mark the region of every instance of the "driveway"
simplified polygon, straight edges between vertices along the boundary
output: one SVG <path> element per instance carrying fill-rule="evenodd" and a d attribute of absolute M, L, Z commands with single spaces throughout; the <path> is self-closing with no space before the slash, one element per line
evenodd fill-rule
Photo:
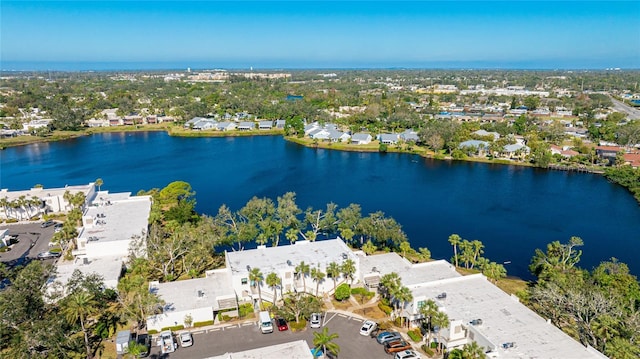
<path fill-rule="evenodd" d="M 151 357 L 157 358 L 200 359 L 224 354 L 228 352 L 236 352 L 299 340 L 306 340 L 309 346 L 313 349 L 313 333 L 323 329 L 312 329 L 308 327 L 303 331 L 294 333 L 289 330 L 282 332 L 276 330 L 270 334 L 262 334 L 255 323 L 250 322 L 241 324 L 230 325 L 225 327 L 212 329 L 205 331 L 193 331 L 194 346 L 186 348 L 179 348 L 176 352 L 163 356 L 159 354 L 159 347 L 152 347 Z M 375 339 L 368 336 L 360 336 L 359 331 L 363 320 L 342 314 L 332 313 L 327 313 L 323 323 L 329 328 L 329 333 L 336 333 L 340 336 L 335 341 L 340 347 L 339 358 L 391 359 L 389 355 L 385 353 L 383 347 L 377 343 Z"/>
<path fill-rule="evenodd" d="M 41 228 L 42 221 L 16 224 L 0 225 L 0 229 L 8 229 L 10 235 L 18 234 L 18 243 L 11 246 L 11 250 L 6 252 L 0 252 L 0 261 L 11 267 L 13 266 L 26 264 L 32 259 L 36 258 L 38 254 L 49 250 L 49 243 L 54 233 L 54 226 L 50 226 L 46 228 Z"/>

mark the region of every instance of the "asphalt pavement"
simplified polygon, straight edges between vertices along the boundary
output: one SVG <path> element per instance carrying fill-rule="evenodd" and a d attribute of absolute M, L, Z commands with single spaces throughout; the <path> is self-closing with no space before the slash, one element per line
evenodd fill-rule
<path fill-rule="evenodd" d="M 162 355 L 159 352 L 160 347 L 152 346 L 150 358 L 202 359 L 220 355 L 300 340 L 305 340 L 311 349 L 313 346 L 313 333 L 323 329 L 312 329 L 308 327 L 299 332 L 284 331 L 279 332 L 276 327 L 274 332 L 269 334 L 262 334 L 255 322 L 246 322 L 206 330 L 193 330 L 193 346 L 185 348 L 179 348 L 173 353 Z M 360 335 L 359 330 L 364 320 L 339 313 L 327 313 L 324 319 L 324 325 L 329 328 L 329 333 L 336 333 L 340 336 L 334 341 L 340 346 L 339 358 L 391 359 L 390 355 L 386 354 L 382 345 L 378 344 L 374 338 Z"/>
<path fill-rule="evenodd" d="M 0 229 L 8 229 L 10 235 L 17 234 L 18 243 L 12 245 L 10 250 L 6 252 L 0 252 L 0 261 L 9 266 L 24 264 L 37 257 L 38 253 L 49 251 L 49 243 L 54 233 L 54 226 L 50 226 L 46 228 L 41 228 L 42 221 L 36 222 L 8 224 L 1 225 Z"/>

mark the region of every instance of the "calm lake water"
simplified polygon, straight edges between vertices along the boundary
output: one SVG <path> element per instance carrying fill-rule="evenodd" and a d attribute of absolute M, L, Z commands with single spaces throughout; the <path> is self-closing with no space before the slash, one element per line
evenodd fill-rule
<path fill-rule="evenodd" d="M 446 240 L 450 234 L 457 233 L 466 239 L 479 239 L 485 244 L 485 256 L 496 262 L 512 261 L 506 265 L 509 274 L 530 278 L 527 267 L 535 249 L 555 240 L 566 242 L 572 236 L 580 236 L 585 242 L 580 266 L 590 269 L 613 256 L 628 264 L 635 275 L 640 274 L 640 207 L 624 188 L 609 183 L 602 176 L 542 170 L 522 167 L 432 160 L 413 155 L 343 152 L 308 148 L 287 142 L 278 136 L 235 138 L 175 138 L 161 132 L 142 133 L 107 133 L 65 141 L 16 147 L 0 151 L 0 187 L 16 190 L 29 188 L 38 183 L 48 187 L 87 183 L 99 177 L 104 180 L 103 188 L 114 192 L 129 191 L 135 193 L 140 189 L 161 188 L 176 180 L 188 181 L 197 193 L 197 211 L 213 215 L 223 203 L 237 211 L 253 196 L 274 198 L 288 191 L 296 191 L 298 207 L 324 207 L 329 201 L 344 207 L 351 203 L 360 203 L 364 214 L 380 210 L 400 222 L 414 247 L 428 246 L 434 258 L 450 259 L 453 250 Z"/>

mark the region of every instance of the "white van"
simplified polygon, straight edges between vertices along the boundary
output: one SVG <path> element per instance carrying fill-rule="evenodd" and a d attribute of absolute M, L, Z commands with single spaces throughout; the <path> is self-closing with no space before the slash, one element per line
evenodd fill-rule
<path fill-rule="evenodd" d="M 260 327 L 261 332 L 264 334 L 273 332 L 273 326 L 272 321 L 270 315 L 268 311 L 261 311 L 259 314 L 259 321 L 258 323 Z"/>

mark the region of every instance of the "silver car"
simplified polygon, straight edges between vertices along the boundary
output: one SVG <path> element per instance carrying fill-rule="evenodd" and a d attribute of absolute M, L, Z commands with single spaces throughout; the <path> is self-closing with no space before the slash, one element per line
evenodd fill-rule
<path fill-rule="evenodd" d="M 310 319 L 310 327 L 313 328 L 320 328 L 321 326 L 322 319 L 321 318 L 321 314 L 319 313 L 312 313 Z"/>

